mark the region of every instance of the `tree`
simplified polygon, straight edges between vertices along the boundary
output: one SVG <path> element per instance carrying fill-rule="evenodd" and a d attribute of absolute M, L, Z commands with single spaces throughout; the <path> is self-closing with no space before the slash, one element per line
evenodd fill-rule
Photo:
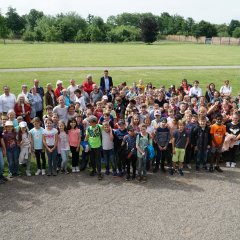
<path fill-rule="evenodd" d="M 29 14 L 26 15 L 25 18 L 27 22 L 27 28 L 32 31 L 33 31 L 35 26 L 37 25 L 37 21 L 41 19 L 42 17 L 43 19 L 44 13 L 42 11 L 38 11 L 35 9 L 31 9 L 29 13 Z"/>
<path fill-rule="evenodd" d="M 0 39 L 1 37 L 4 41 L 4 45 L 5 44 L 5 40 L 7 37 L 9 32 L 9 28 L 8 30 L 6 19 L 0 14 Z"/>
<path fill-rule="evenodd" d="M 233 33 L 233 31 L 236 29 L 234 28 L 240 27 L 240 21 L 236 20 L 231 20 L 231 21 L 228 27 L 228 32 L 231 37 Z"/>
<path fill-rule="evenodd" d="M 140 24 L 141 34 L 142 39 L 144 42 L 149 44 L 155 41 L 156 41 L 158 32 L 158 25 L 155 17 L 150 15 L 148 16 L 144 16 L 141 20 Z"/>
<path fill-rule="evenodd" d="M 206 38 L 210 38 L 214 36 L 217 36 L 217 31 L 216 27 L 212 24 L 208 22 L 201 20 L 203 21 L 201 21 L 197 24 L 194 25 L 194 33 L 193 35 L 198 38 L 198 37 L 203 36 L 208 37 Z"/>
<path fill-rule="evenodd" d="M 240 27 L 236 27 L 232 34 L 233 37 L 236 38 L 240 38 Z"/>

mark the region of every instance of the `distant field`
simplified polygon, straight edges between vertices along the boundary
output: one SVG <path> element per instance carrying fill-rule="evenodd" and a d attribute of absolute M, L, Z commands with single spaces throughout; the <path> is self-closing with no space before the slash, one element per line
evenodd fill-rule
<path fill-rule="evenodd" d="M 240 65 L 240 46 L 221 46 L 198 44 L 184 44 L 164 42 L 161 42 L 156 44 L 150 45 L 139 43 L 113 44 L 44 44 L 0 44 L 0 68 L 15 68 L 38 67 L 69 67 L 92 66 L 100 66 L 104 67 L 115 66 L 167 66 L 220 65 Z"/>
<path fill-rule="evenodd" d="M 236 95 L 240 90 L 240 69 L 208 69 L 206 70 L 142 70 L 114 71 L 110 71 L 110 75 L 112 76 L 115 85 L 125 81 L 130 85 L 135 81 L 138 81 L 139 79 L 143 79 L 144 83 L 151 82 L 157 87 L 164 85 L 168 87 L 172 84 L 178 86 L 183 78 L 186 78 L 191 84 L 194 80 L 199 79 L 201 88 L 205 91 L 207 84 L 214 82 L 219 90 L 222 85 L 224 80 L 229 79 L 232 86 L 234 95 Z M 34 78 L 38 78 L 42 86 L 46 86 L 47 83 L 51 83 L 55 86 L 56 80 L 60 79 L 64 81 L 64 86 L 69 86 L 69 79 L 74 78 L 78 84 L 83 82 L 87 74 L 91 73 L 95 82 L 99 85 L 99 79 L 102 75 L 102 71 L 57 71 L 55 72 L 30 72 L 8 73 L 0 73 L 0 89 L 7 84 L 10 86 L 12 92 L 16 94 L 20 93 L 22 83 L 27 84 L 29 87 L 32 86 L 33 80 Z"/>

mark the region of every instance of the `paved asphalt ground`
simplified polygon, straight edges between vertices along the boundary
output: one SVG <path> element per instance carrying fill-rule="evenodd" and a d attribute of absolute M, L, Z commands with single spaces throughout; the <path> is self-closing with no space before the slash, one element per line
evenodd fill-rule
<path fill-rule="evenodd" d="M 200 240 L 240 240 L 240 169 L 224 169 L 223 173 L 215 173 L 202 172 L 198 173 L 194 171 L 186 172 L 184 178 L 178 175 L 172 176 L 163 173 L 149 174 L 148 183 L 127 182 L 123 179 L 106 176 L 99 182 L 96 177 L 91 177 L 85 172 L 54 177 L 41 176 L 21 177 L 14 179 L 0 186 L 0 239 L 32 239 L 105 239 L 129 239 L 140 239 L 179 240 L 183 239 Z"/>

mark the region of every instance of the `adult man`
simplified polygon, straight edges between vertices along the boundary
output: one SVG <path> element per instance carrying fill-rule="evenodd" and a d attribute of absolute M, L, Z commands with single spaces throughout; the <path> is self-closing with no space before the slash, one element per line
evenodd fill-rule
<path fill-rule="evenodd" d="M 33 97 L 31 93 L 27 91 L 28 89 L 27 90 L 27 85 L 23 84 L 25 85 L 22 85 L 22 91 L 18 96 L 19 99 L 20 95 L 25 97 L 25 100 L 31 105 L 33 101 Z"/>
<path fill-rule="evenodd" d="M 90 102 L 94 105 L 96 105 L 96 102 L 101 101 L 103 94 L 101 90 L 100 90 L 96 84 L 93 84 L 93 90 L 90 95 Z"/>
<path fill-rule="evenodd" d="M 75 95 L 74 93 L 77 88 L 78 90 L 78 86 L 76 84 L 74 79 L 71 79 L 70 82 L 70 86 L 68 86 L 67 91 L 68 94 L 70 98 L 71 103 L 74 103 L 75 101 Z"/>
<path fill-rule="evenodd" d="M 39 80 L 35 79 L 34 80 L 34 86 L 36 89 L 36 91 L 41 97 L 43 101 L 44 93 L 44 88 L 40 86 L 39 85 Z M 31 94 L 31 89 L 30 92 Z"/>
<path fill-rule="evenodd" d="M 10 88 L 8 86 L 4 86 L 3 88 L 4 92 L 5 93 L 0 96 L 0 114 L 4 113 L 5 115 L 10 109 L 14 109 L 16 102 L 16 96 L 14 94 L 10 93 Z"/>
<path fill-rule="evenodd" d="M 203 89 L 199 88 L 199 81 L 197 80 L 194 81 L 194 85 L 191 89 L 190 87 L 189 96 L 192 97 L 196 97 L 200 98 L 198 97 L 202 96 L 202 90 Z"/>
<path fill-rule="evenodd" d="M 87 75 L 87 78 L 83 85 L 84 87 L 84 91 L 88 93 L 90 97 L 90 95 L 91 91 L 92 93 L 93 88 L 93 84 L 95 84 L 92 79 L 92 75 Z"/>
<path fill-rule="evenodd" d="M 113 86 L 113 84 L 112 77 L 108 75 L 108 70 L 104 70 L 104 75 L 105 76 L 101 77 L 100 82 L 100 87 L 103 93 L 107 94 L 111 89 Z"/>
<path fill-rule="evenodd" d="M 57 99 L 62 95 L 61 91 L 64 89 L 63 84 L 63 83 L 61 80 L 57 80 L 56 85 L 56 89 L 54 91 L 55 95 Z"/>
<path fill-rule="evenodd" d="M 90 98 L 88 93 L 84 91 L 84 86 L 82 85 L 78 85 L 78 88 L 81 92 L 81 94 L 84 98 L 84 100 L 86 104 L 89 103 L 90 103 Z"/>

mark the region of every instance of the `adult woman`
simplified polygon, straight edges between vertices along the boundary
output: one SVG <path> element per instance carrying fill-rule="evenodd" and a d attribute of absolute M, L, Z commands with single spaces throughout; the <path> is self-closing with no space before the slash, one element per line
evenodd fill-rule
<path fill-rule="evenodd" d="M 224 83 L 224 84 L 220 89 L 220 93 L 222 97 L 227 97 L 231 96 L 232 90 L 232 88 L 229 84 L 229 80 L 225 80 Z"/>
<path fill-rule="evenodd" d="M 24 121 L 25 121 L 29 124 L 31 120 L 30 115 L 31 111 L 31 107 L 29 103 L 27 102 L 26 101 L 24 96 L 23 95 L 19 95 L 19 96 L 15 105 L 14 110 L 16 114 L 16 117 L 21 116 L 22 116 Z"/>
<path fill-rule="evenodd" d="M 45 95 L 45 100 L 46 106 L 50 106 L 49 105 L 53 107 L 55 107 L 57 105 L 57 101 L 55 93 L 54 93 L 52 84 L 48 83 L 47 86 L 47 91 Z"/>
<path fill-rule="evenodd" d="M 37 93 L 36 89 L 34 86 L 31 90 L 32 94 L 32 103 L 31 107 L 32 107 L 31 115 L 30 116 L 32 120 L 34 117 L 38 117 L 42 122 L 43 116 L 43 106 L 42 99 L 39 93 Z"/>
<path fill-rule="evenodd" d="M 205 94 L 205 98 L 207 101 L 208 102 L 212 102 L 212 101 L 214 97 L 214 93 L 216 89 L 215 88 L 215 84 L 214 83 L 210 83 L 207 87 L 207 90 Z"/>
<path fill-rule="evenodd" d="M 188 84 L 188 83 L 187 79 L 183 79 L 182 82 L 181 86 L 183 87 L 183 90 L 185 94 L 189 94 L 190 89 L 192 86 Z"/>

